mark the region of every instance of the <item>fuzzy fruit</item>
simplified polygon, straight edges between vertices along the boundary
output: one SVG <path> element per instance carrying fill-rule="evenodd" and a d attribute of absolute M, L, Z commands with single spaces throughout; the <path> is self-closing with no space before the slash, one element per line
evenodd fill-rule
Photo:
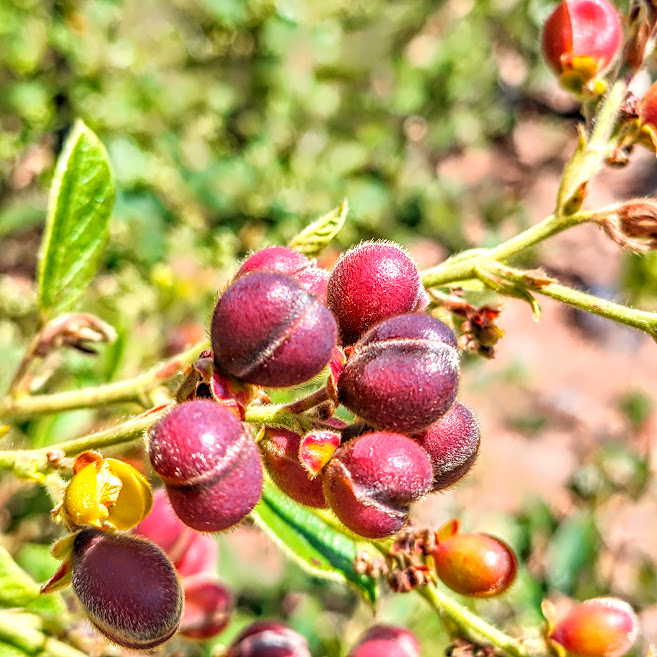
<path fill-rule="evenodd" d="M 72 582 L 73 589 L 92 624 L 111 641 L 126 648 L 144 650 L 151 649 L 166 641 L 177 631 L 181 618 L 183 602 L 183 593 L 173 565 L 159 547 L 144 539 L 125 534 L 112 534 L 90 528 L 82 530 L 75 538 L 73 551 Z"/>
<path fill-rule="evenodd" d="M 261 496 L 263 476 L 260 453 L 248 430 L 232 412 L 213 401 L 198 400 L 184 403 L 175 407 L 155 425 L 149 437 L 149 449 L 151 464 L 164 483 L 173 509 L 180 519 L 188 526 L 199 531 L 213 532 L 227 529 L 242 520 L 253 508 Z"/>
<path fill-rule="evenodd" d="M 428 315 L 404 314 L 382 321 L 367 332 L 354 347 L 338 379 L 338 399 L 346 407 L 375 428 L 407 434 L 417 433 L 425 429 L 447 412 L 456 397 L 459 377 L 459 357 L 452 331 L 442 322 Z"/>
<path fill-rule="evenodd" d="M 387 625 L 378 625 L 371 627 L 349 654 L 349 657 L 420 657 L 420 646 L 414 634 L 404 628 Z"/>
<path fill-rule="evenodd" d="M 212 318 L 211 339 L 215 362 L 218 367 L 241 380 L 258 385 L 272 387 L 285 387 L 305 382 L 317 374 L 327 365 L 336 345 L 337 327 L 332 314 L 316 297 L 310 294 L 291 278 L 282 274 L 257 271 L 240 278 L 230 285 L 218 301 Z"/>
<path fill-rule="evenodd" d="M 307 641 L 304 637 L 281 624 L 265 621 L 258 621 L 246 628 L 237 638 L 229 648 L 226 657 L 311 657 Z"/>
<path fill-rule="evenodd" d="M 408 520 L 409 506 L 430 491 L 432 480 L 432 469 L 428 455 L 420 446 L 408 437 L 397 434 L 378 432 L 363 435 L 339 446 L 323 472 L 324 490 L 327 501 L 338 518 L 356 534 L 369 538 L 382 538 L 394 534 L 404 526 Z"/>
<path fill-rule="evenodd" d="M 347 251 L 336 263 L 329 277 L 327 291 L 327 304 L 338 320 L 341 342 L 346 345 L 356 342 L 367 330 L 380 321 L 392 316 L 421 310 L 427 306 L 428 298 L 421 282 L 417 266 L 401 247 L 389 242 L 365 242 Z"/>

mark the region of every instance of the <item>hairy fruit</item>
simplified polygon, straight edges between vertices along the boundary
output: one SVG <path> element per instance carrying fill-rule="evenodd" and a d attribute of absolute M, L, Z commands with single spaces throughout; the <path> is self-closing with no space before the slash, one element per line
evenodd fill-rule
<path fill-rule="evenodd" d="M 338 379 L 338 398 L 342 404 L 375 428 L 409 434 L 420 432 L 437 420 L 450 408 L 457 394 L 459 375 L 459 358 L 452 332 L 443 322 L 427 315 L 405 314 L 385 320 L 368 331 L 354 347 Z"/>
<path fill-rule="evenodd" d="M 311 657 L 307 641 L 304 637 L 284 625 L 267 621 L 258 621 L 246 628 L 237 638 L 229 648 L 226 657 Z"/>
<path fill-rule="evenodd" d="M 365 242 L 347 251 L 336 263 L 329 277 L 327 291 L 327 304 L 336 317 L 339 326 L 341 342 L 346 345 L 354 343 L 372 326 L 382 320 L 395 315 L 423 310 L 428 304 L 428 298 L 421 282 L 417 266 L 401 247 L 389 242 Z"/>
<path fill-rule="evenodd" d="M 430 490 L 432 481 L 432 469 L 428 455 L 419 445 L 409 438 L 398 434 L 378 432 L 363 435 L 340 446 L 323 471 L 324 491 L 329 505 L 343 524 L 357 534 L 369 538 L 382 538 L 398 532 L 407 522 L 410 504 L 424 496 Z"/>
<path fill-rule="evenodd" d="M 306 291 L 295 280 L 282 274 L 257 271 L 234 281 L 219 299 L 212 318 L 211 339 L 216 366 L 246 382 L 268 387 L 285 387 L 305 382 L 317 374 L 327 365 L 336 345 L 337 327 L 332 314 L 317 298 Z"/>
<path fill-rule="evenodd" d="M 388 625 L 375 625 L 368 630 L 349 654 L 349 657 L 420 657 L 420 646 L 414 634 L 404 628 Z"/>
<path fill-rule="evenodd" d="M 174 511 L 185 524 L 196 530 L 211 532 L 227 529 L 242 520 L 253 508 L 261 496 L 263 476 L 259 451 L 247 428 L 228 410 L 215 402 L 201 400 L 182 403 L 175 407 L 155 425 L 149 437 L 149 449 L 151 464 L 164 483 Z"/>
<path fill-rule="evenodd" d="M 144 539 L 125 534 L 110 534 L 97 529 L 87 528 L 79 532 L 75 538 L 73 551 L 72 584 L 75 593 L 92 624 L 111 641 L 126 648 L 144 650 L 154 648 L 167 640 L 177 631 L 182 614 L 183 594 L 173 565 L 159 547 Z"/>

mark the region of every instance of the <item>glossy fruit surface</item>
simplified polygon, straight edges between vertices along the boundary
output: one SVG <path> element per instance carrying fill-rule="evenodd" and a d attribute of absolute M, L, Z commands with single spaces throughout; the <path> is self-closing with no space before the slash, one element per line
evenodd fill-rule
<path fill-rule="evenodd" d="M 240 278 L 230 285 L 218 301 L 212 319 L 211 338 L 215 362 L 219 368 L 244 381 L 258 385 L 274 387 L 285 387 L 305 382 L 317 374 L 327 365 L 336 345 L 337 327 L 332 314 L 316 297 L 308 293 L 294 279 L 281 274 L 257 271 Z"/>
<path fill-rule="evenodd" d="M 404 526 L 408 519 L 409 505 L 423 496 L 431 489 L 432 471 L 429 458 L 425 451 L 411 439 L 399 434 L 378 432 L 363 435 L 340 446 L 323 471 L 324 489 L 327 501 L 339 519 L 356 534 L 370 538 L 380 538 L 394 534 Z"/>
<path fill-rule="evenodd" d="M 620 18 L 614 6 L 606 0 L 563 0 L 545 22 L 542 39 L 543 54 L 548 64 L 558 75 L 571 74 L 578 76 L 584 81 L 600 74 L 611 64 L 620 50 L 623 34 Z"/>
<path fill-rule="evenodd" d="M 200 400 L 177 405 L 155 425 L 149 437 L 149 449 L 151 464 L 164 483 L 174 511 L 185 524 L 199 531 L 211 532 L 224 530 L 242 520 L 256 504 L 262 493 L 262 467 L 259 451 L 248 430 L 235 415 L 216 402 Z"/>
<path fill-rule="evenodd" d="M 433 554 L 435 561 L 437 575 L 447 587 L 462 595 L 478 597 L 489 597 L 501 594 L 513 583 L 517 570 L 517 560 L 511 548 L 504 542 L 490 535 L 481 533 L 457 533 L 452 536 L 440 541 Z"/>
<path fill-rule="evenodd" d="M 349 654 L 349 657 L 420 657 L 420 646 L 414 634 L 404 628 L 388 625 L 378 625 L 371 627 Z"/>
<path fill-rule="evenodd" d="M 550 639 L 564 648 L 569 652 L 584 657 L 621 657 L 627 653 L 635 642 L 638 631 L 638 618 L 629 604 L 619 599 L 608 597 L 589 599 L 576 606 L 562 619 L 558 622 L 549 634 Z"/>
<path fill-rule="evenodd" d="M 73 556 L 72 579 L 73 589 L 92 624 L 111 641 L 126 648 L 144 650 L 154 648 L 167 640 L 177 631 L 181 618 L 183 603 L 183 594 L 173 565 L 159 547 L 144 539 L 125 534 L 110 534 L 96 529 L 86 528 L 75 537 Z"/>
<path fill-rule="evenodd" d="M 234 599 L 229 590 L 211 576 L 197 576 L 184 581 L 185 604 L 180 629 L 181 634 L 191 639 L 208 639 L 222 632 L 229 623 L 234 607 Z"/>
<path fill-rule="evenodd" d="M 451 406 L 457 394 L 459 377 L 459 358 L 452 332 L 444 323 L 427 315 L 405 314 L 385 320 L 372 328 L 356 344 L 341 372 L 338 382 L 338 398 L 343 405 L 375 428 L 407 434 L 418 433 L 440 418 Z"/>
<path fill-rule="evenodd" d="M 264 464 L 273 480 L 281 490 L 294 500 L 305 505 L 317 508 L 325 508 L 327 504 L 324 496 L 322 481 L 320 477 L 311 478 L 308 472 L 302 465 L 299 459 L 299 449 L 302 438 L 299 434 L 282 428 L 267 428 L 259 444 L 263 457 Z"/>
<path fill-rule="evenodd" d="M 432 462 L 434 478 L 432 491 L 440 490 L 450 486 L 460 479 L 470 470 L 476 459 L 480 443 L 480 434 L 478 424 L 472 413 L 466 406 L 459 402 L 455 402 L 445 414 L 421 433 L 413 436 L 414 440 L 426 450 Z"/>
<path fill-rule="evenodd" d="M 339 325 L 341 342 L 346 345 L 354 343 L 372 326 L 382 320 L 395 315 L 422 310 L 428 304 L 428 298 L 422 285 L 417 267 L 405 251 L 395 244 L 386 242 L 365 242 L 349 250 L 338 260 L 330 274 L 327 290 L 327 304 L 336 317 Z"/>
<path fill-rule="evenodd" d="M 246 628 L 229 648 L 226 657 L 311 657 L 307 641 L 304 637 L 285 626 L 277 623 L 266 621 L 258 621 Z"/>

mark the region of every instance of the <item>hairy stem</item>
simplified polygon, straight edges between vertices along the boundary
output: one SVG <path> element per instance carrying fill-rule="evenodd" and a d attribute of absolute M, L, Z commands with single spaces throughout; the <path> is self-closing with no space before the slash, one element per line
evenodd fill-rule
<path fill-rule="evenodd" d="M 27 418 L 46 413 L 52 413 L 121 402 L 138 401 L 146 394 L 176 375 L 209 344 L 205 340 L 162 362 L 140 375 L 126 380 L 83 389 L 45 395 L 13 397 L 8 395 L 0 400 L 0 418 Z"/>
<path fill-rule="evenodd" d="M 423 597 L 438 611 L 446 615 L 459 626 L 462 631 L 470 638 L 484 644 L 489 644 L 498 648 L 512 657 L 530 657 L 530 653 L 525 648 L 521 642 L 509 636 L 488 623 L 474 613 L 457 602 L 451 597 L 434 586 L 426 586 L 413 589 Z"/>

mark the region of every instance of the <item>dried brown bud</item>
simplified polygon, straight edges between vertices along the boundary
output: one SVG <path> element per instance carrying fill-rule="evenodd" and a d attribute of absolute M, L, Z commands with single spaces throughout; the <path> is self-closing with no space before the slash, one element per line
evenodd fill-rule
<path fill-rule="evenodd" d="M 657 249 L 657 201 L 649 198 L 641 199 L 629 200 L 600 213 L 596 218 L 609 237 L 622 247 L 639 253 Z"/>

